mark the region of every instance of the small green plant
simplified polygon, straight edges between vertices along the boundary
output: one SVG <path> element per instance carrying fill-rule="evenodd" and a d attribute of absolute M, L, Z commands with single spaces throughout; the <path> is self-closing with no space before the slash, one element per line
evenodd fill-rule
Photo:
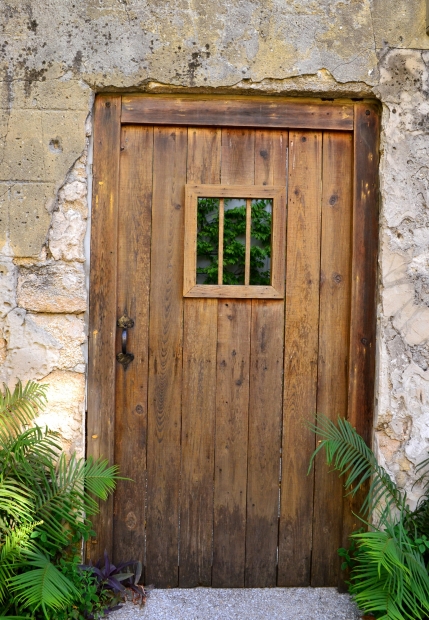
<path fill-rule="evenodd" d="M 354 495 L 362 488 L 368 488 L 361 510 L 361 520 L 368 525 L 367 530 L 360 529 L 351 535 L 350 549 L 340 549 L 339 553 L 343 560 L 343 569 L 350 568 L 349 591 L 360 608 L 382 620 L 423 620 L 429 618 L 429 576 L 428 571 L 429 549 L 429 478 L 428 473 L 429 458 L 418 467 L 422 474 L 421 480 L 424 484 L 424 493 L 416 509 L 412 510 L 408 503 L 406 493 L 397 487 L 388 474 L 378 463 L 374 454 L 347 420 L 339 418 L 337 424 L 318 414 L 317 424 L 311 428 L 321 438 L 321 442 L 311 458 L 310 468 L 316 454 L 322 449 L 326 452 L 327 463 L 346 478 L 344 485 L 350 494 Z"/>
<path fill-rule="evenodd" d="M 197 231 L 197 255 L 199 260 L 203 260 L 207 265 L 197 267 L 197 274 L 204 277 L 204 284 L 218 284 L 219 213 L 219 199 L 213 198 L 200 198 L 198 202 Z M 223 283 L 230 285 L 244 284 L 245 256 L 246 206 L 236 206 L 232 208 L 228 208 L 230 200 L 225 199 L 223 252 Z M 250 285 L 270 285 L 270 270 L 265 268 L 267 259 L 271 257 L 271 238 L 272 216 L 269 206 L 270 200 L 261 199 L 252 201 L 251 209 L 252 229 L 251 236 L 254 241 L 250 249 Z"/>
<path fill-rule="evenodd" d="M 99 510 L 95 498 L 106 499 L 113 490 L 118 476 L 116 467 L 109 467 L 106 460 L 78 459 L 73 455 L 68 459 L 61 449 L 58 436 L 49 430 L 36 426 L 28 428 L 46 403 L 46 386 L 29 381 L 24 388 L 19 381 L 12 393 L 5 385 L 0 400 L 0 618 L 58 618 L 72 607 L 78 609 L 82 602 L 97 606 L 97 601 L 91 597 L 91 586 L 82 594 L 82 583 L 88 584 L 93 577 L 78 573 L 75 564 L 82 542 L 93 533 L 89 518 Z M 84 600 L 89 592 L 90 600 Z"/>

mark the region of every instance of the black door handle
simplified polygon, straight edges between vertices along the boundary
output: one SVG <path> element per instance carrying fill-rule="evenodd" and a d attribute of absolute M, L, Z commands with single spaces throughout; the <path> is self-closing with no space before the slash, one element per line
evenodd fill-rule
<path fill-rule="evenodd" d="M 134 327 L 134 321 L 125 314 L 117 321 L 117 326 L 122 329 L 121 342 L 121 352 L 116 355 L 116 358 L 119 363 L 123 365 L 125 371 L 129 365 L 133 360 L 135 356 L 131 353 L 127 352 L 127 345 L 128 329 Z"/>

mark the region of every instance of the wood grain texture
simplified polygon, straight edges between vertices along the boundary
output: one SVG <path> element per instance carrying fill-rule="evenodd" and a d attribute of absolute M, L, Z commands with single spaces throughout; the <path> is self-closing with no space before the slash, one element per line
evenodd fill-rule
<path fill-rule="evenodd" d="M 283 386 L 284 310 L 284 300 L 252 300 L 251 332 L 248 465 L 247 498 L 246 553 L 245 587 L 272 587 L 276 586 L 277 566 L 279 488 Z M 265 130 L 255 132 L 255 184 L 286 186 L 287 132 Z M 285 235 L 284 227 L 279 233 Z M 281 247 L 285 250 L 284 238 Z M 281 204 L 284 211 L 287 205 Z"/>
<path fill-rule="evenodd" d="M 181 514 L 179 585 L 183 587 L 210 586 L 211 582 L 213 547 L 213 503 L 214 447 L 216 396 L 217 303 L 216 299 L 185 299 L 184 306 L 182 421 Z M 220 182 L 221 133 L 218 129 L 195 128 L 189 127 L 188 135 L 187 182 L 204 183 Z"/>
<path fill-rule="evenodd" d="M 318 346 L 320 255 L 322 134 L 317 132 L 294 132 L 289 133 L 289 173 L 288 206 L 285 353 L 283 437 L 278 582 L 278 586 L 308 586 L 310 582 L 313 506 L 313 475 L 307 476 L 308 463 L 315 446 L 314 434 L 305 426 L 316 410 Z"/>
<path fill-rule="evenodd" d="M 351 267 L 352 169 L 353 147 L 353 137 L 351 133 L 333 133 L 325 132 L 323 138 L 323 146 L 321 262 L 319 346 L 317 412 L 335 421 L 340 417 L 347 417 L 348 369 L 350 313 Z M 315 478 L 311 585 L 315 587 L 334 586 L 338 581 L 341 563 L 337 551 L 342 545 L 342 507 L 344 491 L 343 480 L 331 472 L 324 453 L 319 453 L 315 463 Z"/>
<path fill-rule="evenodd" d="M 89 322 L 88 399 L 87 456 L 107 458 L 111 465 L 114 461 L 114 416 L 116 359 L 115 354 L 116 320 L 117 232 L 120 137 L 121 97 L 117 95 L 99 96 L 95 99 L 94 127 L 93 200 L 91 234 L 90 303 Z M 101 557 L 105 548 L 111 556 L 113 537 L 113 497 L 106 502 L 100 502 L 100 514 L 92 518 L 97 537 L 89 541 L 86 547 L 86 559 L 96 560 Z"/>
<path fill-rule="evenodd" d="M 128 330 L 128 340 L 127 349 L 134 354 L 134 361 L 125 369 L 121 364 L 117 364 L 116 385 L 115 443 L 115 463 L 119 465 L 121 475 L 133 481 L 118 481 L 114 503 L 114 522 L 115 542 L 113 559 L 117 562 L 125 561 L 131 558 L 141 561 L 145 566 L 145 526 L 147 407 L 148 347 L 152 189 L 153 127 L 126 126 L 122 128 L 120 166 L 120 216 L 118 224 L 119 243 L 118 248 L 118 271 L 117 318 L 125 314 L 134 320 L 134 327 Z M 117 329 L 117 353 L 121 350 L 121 330 Z"/>
<path fill-rule="evenodd" d="M 184 284 L 183 293 L 185 297 L 221 297 L 251 299 L 256 298 L 275 298 L 280 299 L 284 297 L 285 260 L 286 198 L 285 186 L 248 185 L 202 184 L 194 184 L 186 184 L 185 193 L 186 198 L 185 213 L 185 235 Z M 255 285 L 246 284 L 249 278 L 250 270 L 250 244 L 247 239 L 250 239 L 251 225 L 250 208 L 247 212 L 246 252 L 246 273 L 243 285 L 223 285 L 224 221 L 224 198 L 245 198 L 248 206 L 253 198 L 272 199 L 272 227 L 271 286 Z M 218 285 L 196 285 L 197 246 L 197 211 L 198 197 L 219 197 L 219 260 Z M 285 183 L 284 174 L 281 181 Z M 254 136 L 253 132 L 249 132 L 250 136 Z"/>
<path fill-rule="evenodd" d="M 151 259 L 152 263 L 150 301 L 149 355 L 148 422 L 148 438 L 147 451 L 148 467 L 147 554 L 146 580 L 158 587 L 178 586 L 179 502 L 180 468 L 180 437 L 181 415 L 183 306 L 182 290 L 183 282 L 183 224 L 184 188 L 186 181 L 187 130 L 183 128 L 154 128 L 153 194 Z"/>
<path fill-rule="evenodd" d="M 372 443 L 374 404 L 376 314 L 376 286 L 378 243 L 378 221 L 379 193 L 378 178 L 380 121 L 379 110 L 376 104 L 355 104 L 354 149 L 354 186 L 352 236 L 352 281 L 351 300 L 349 382 L 348 405 L 348 419 L 370 446 Z M 357 493 L 354 498 L 349 497 L 345 499 L 343 521 L 343 542 L 348 540 L 348 535 L 360 525 L 352 514 L 358 512 L 363 500 L 362 493 Z"/>
<path fill-rule="evenodd" d="M 247 127 L 327 129 L 336 130 L 351 130 L 353 126 L 353 104 L 311 103 L 304 104 L 276 98 L 260 97 L 225 97 L 213 95 L 194 96 L 134 95 L 124 95 L 122 117 L 124 123 L 133 123 L 220 126 Z"/>
<path fill-rule="evenodd" d="M 246 299 L 260 298 L 269 299 L 271 298 L 280 299 L 284 298 L 284 292 L 268 285 L 223 285 L 207 285 L 195 285 L 185 293 L 185 297 L 217 298 Z"/>
<path fill-rule="evenodd" d="M 218 312 L 217 388 L 216 409 L 214 520 L 214 545 L 212 585 L 216 587 L 244 587 L 246 504 L 248 425 L 251 301 L 233 300 L 219 300 Z M 254 132 L 234 129 L 223 129 L 222 134 L 221 184 L 254 184 Z"/>
<path fill-rule="evenodd" d="M 250 318 L 250 302 L 218 300 L 217 383 L 216 410 L 214 510 L 214 546 L 212 584 L 215 587 L 244 587 L 246 510 L 247 450 L 249 390 Z"/>

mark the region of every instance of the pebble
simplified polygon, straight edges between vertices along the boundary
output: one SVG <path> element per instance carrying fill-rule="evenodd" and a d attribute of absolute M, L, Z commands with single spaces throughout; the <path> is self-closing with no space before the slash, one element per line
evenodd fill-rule
<path fill-rule="evenodd" d="M 339 594 L 335 588 L 287 588 L 231 589 L 196 588 L 194 589 L 182 589 L 152 590 L 145 605 L 141 607 L 128 603 L 120 610 L 108 615 L 109 620 L 277 620 L 358 620 L 361 616 L 348 594 Z"/>

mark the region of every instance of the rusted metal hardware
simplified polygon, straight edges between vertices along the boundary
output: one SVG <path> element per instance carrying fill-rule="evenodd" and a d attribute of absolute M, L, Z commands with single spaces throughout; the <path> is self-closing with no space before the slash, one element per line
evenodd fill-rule
<path fill-rule="evenodd" d="M 134 320 L 125 314 L 117 320 L 117 326 L 122 329 L 121 342 L 121 352 L 116 355 L 116 358 L 119 363 L 123 365 L 125 371 L 129 365 L 133 360 L 135 356 L 131 353 L 127 352 L 127 345 L 128 329 L 134 327 Z"/>

